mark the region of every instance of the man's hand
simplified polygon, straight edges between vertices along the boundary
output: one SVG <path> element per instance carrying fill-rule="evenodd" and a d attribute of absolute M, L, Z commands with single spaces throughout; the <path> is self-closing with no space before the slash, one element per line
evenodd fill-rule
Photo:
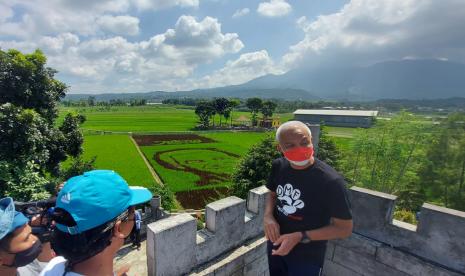
<path fill-rule="evenodd" d="M 130 269 L 130 265 L 125 265 L 123 266 L 115 272 L 115 275 L 118 276 L 127 276 L 127 274 Z"/>
<path fill-rule="evenodd" d="M 30 225 L 33 226 L 46 226 L 48 222 L 47 218 L 42 216 L 43 215 L 38 214 L 38 215 L 33 216 L 30 221 Z"/>
<path fill-rule="evenodd" d="M 293 233 L 281 235 L 273 244 L 275 246 L 281 245 L 276 249 L 272 249 L 272 255 L 276 255 L 283 256 L 287 255 L 301 240 L 302 238 L 302 233 L 300 232 L 295 232 Z"/>
<path fill-rule="evenodd" d="M 275 219 L 272 215 L 265 215 L 264 218 L 264 225 L 265 235 L 267 239 L 274 243 L 275 242 L 277 241 L 280 236 L 280 229 L 279 225 Z"/>

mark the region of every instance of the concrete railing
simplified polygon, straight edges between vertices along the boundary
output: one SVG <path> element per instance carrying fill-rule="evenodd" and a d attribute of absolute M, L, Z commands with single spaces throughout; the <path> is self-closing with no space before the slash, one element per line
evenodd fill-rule
<path fill-rule="evenodd" d="M 265 198 L 268 193 L 266 187 L 260 187 L 250 191 L 248 201 L 235 197 L 230 197 L 208 204 L 205 211 L 206 228 L 198 231 L 196 229 L 196 221 L 191 215 L 181 214 L 164 219 L 148 225 L 147 248 L 148 275 L 181 275 L 189 272 L 198 266 L 207 262 L 255 237 L 262 235 L 262 222 L 265 203 Z"/>
<path fill-rule="evenodd" d="M 332 241 L 328 245 L 324 270 L 325 275 L 465 275 L 465 213 L 425 203 L 422 208 L 417 226 L 394 220 L 392 218 L 396 196 L 355 187 L 349 190 L 352 206 L 354 226 L 354 233 L 349 239 Z M 147 246 L 148 275 L 180 275 L 190 273 L 197 275 L 229 275 L 234 272 L 240 275 L 266 274 L 267 265 L 266 258 L 266 242 L 263 236 L 262 219 L 268 190 L 263 186 L 250 191 L 247 202 L 237 197 L 230 197 L 208 204 L 205 211 L 206 228 L 198 231 L 195 218 L 187 214 L 175 215 L 148 225 Z M 247 273 L 253 264 L 254 272 Z"/>
<path fill-rule="evenodd" d="M 444 266 L 460 272 L 465 272 L 465 212 L 455 210 L 424 203 L 419 214 L 418 222 L 417 226 L 394 220 L 393 219 L 393 212 L 395 204 L 396 196 L 373 191 L 367 189 L 356 187 L 351 187 L 350 192 L 353 212 L 354 232 L 389 245 L 400 250 Z"/>

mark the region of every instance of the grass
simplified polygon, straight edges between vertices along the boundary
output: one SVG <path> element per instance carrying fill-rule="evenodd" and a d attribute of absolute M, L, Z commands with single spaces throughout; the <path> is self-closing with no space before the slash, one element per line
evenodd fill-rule
<path fill-rule="evenodd" d="M 249 148 L 264 137 L 267 133 L 243 132 L 203 132 L 199 131 L 195 133 L 217 141 L 213 143 L 199 143 L 199 141 L 166 141 L 163 145 L 145 146 L 140 148 L 162 179 L 174 192 L 228 186 L 230 184 L 228 175 L 232 174 L 241 157 L 247 152 Z M 152 133 L 175 132 L 182 132 L 191 131 L 197 123 L 197 117 L 192 108 L 167 105 L 147 106 L 129 107 L 121 106 L 108 108 L 96 107 L 86 107 L 60 108 L 60 121 L 67 112 L 77 112 L 85 115 L 87 119 L 82 128 L 86 130 L 93 130 Z M 152 186 L 154 182 L 148 170 L 128 136 L 124 135 L 86 135 L 84 145 L 84 158 L 90 158 L 97 155 L 96 168 L 112 169 L 120 173 L 132 185 Z M 185 165 L 195 170 L 205 171 L 217 178 L 204 185 L 195 184 L 203 178 L 195 173 L 165 168 L 153 159 L 155 152 L 178 149 L 179 150 L 165 153 L 160 156 L 161 160 L 181 169 Z M 328 134 L 334 137 L 339 145 L 346 148 L 355 129 L 349 128 L 327 127 Z M 289 113 L 275 115 L 283 122 L 291 119 L 293 115 Z M 250 113 L 235 111 L 232 119 L 242 116 L 250 117 Z M 210 150 L 206 148 L 213 148 L 221 151 Z M 215 120 L 218 124 L 218 115 Z M 236 155 L 231 157 L 228 153 Z"/>
<path fill-rule="evenodd" d="M 110 169 L 119 173 L 130 185 L 137 186 L 153 187 L 155 183 L 150 173 L 143 160 L 137 151 L 135 146 L 127 135 L 86 135 L 84 141 L 84 158 L 87 159 L 97 156 L 95 164 L 95 169 Z"/>
<path fill-rule="evenodd" d="M 229 176 L 234 170 L 240 159 L 248 150 L 252 146 L 271 133 L 235 132 L 228 133 L 215 133 L 201 134 L 216 141 L 212 143 L 197 143 L 187 144 L 183 143 L 177 144 L 162 145 L 142 146 L 141 149 L 154 168 L 163 180 L 164 184 L 169 186 L 173 192 L 185 191 L 230 186 Z M 179 169 L 180 170 L 166 168 L 160 164 L 154 159 L 154 155 L 158 152 L 163 152 L 170 151 L 160 155 L 160 159 Z M 185 166 L 206 172 L 206 175 L 199 176 L 199 175 L 191 172 L 181 171 L 187 167 Z M 213 180 L 206 184 L 200 185 L 195 183 L 209 176 L 213 176 Z M 236 155 L 241 157 L 231 156 L 221 151 Z M 217 150 L 211 150 L 206 148 L 212 148 Z"/>
<path fill-rule="evenodd" d="M 352 138 L 344 137 L 334 137 L 334 136 L 330 138 L 332 138 L 336 144 L 338 148 L 341 152 L 342 154 L 346 154 L 349 152 L 350 148 L 350 144 L 352 140 Z"/>
<path fill-rule="evenodd" d="M 67 112 L 76 112 L 85 115 L 87 120 L 81 127 L 86 130 L 94 130 L 130 132 L 165 132 L 192 131 L 197 124 L 198 118 L 195 114 L 193 109 L 167 105 L 159 106 L 144 106 L 130 107 L 120 106 L 107 109 L 102 107 L 73 107 L 69 108 L 63 107 L 60 108 L 60 118 L 57 120 L 60 124 Z M 232 112 L 233 120 L 241 116 L 245 116 L 250 119 L 250 112 Z M 292 118 L 292 113 L 275 114 L 280 117 L 282 122 L 286 121 Z M 217 125 L 220 119 L 217 115 L 215 121 Z"/>
<path fill-rule="evenodd" d="M 62 108 L 60 114 L 65 114 L 68 112 L 77 112 L 86 116 L 86 121 L 82 126 L 83 129 L 90 130 L 120 131 L 129 132 L 143 132 L 166 131 L 188 131 L 195 127 L 197 119 L 193 110 L 159 106 L 142 106 L 138 107 L 113 107 L 108 110 L 96 107 L 90 108 Z"/>

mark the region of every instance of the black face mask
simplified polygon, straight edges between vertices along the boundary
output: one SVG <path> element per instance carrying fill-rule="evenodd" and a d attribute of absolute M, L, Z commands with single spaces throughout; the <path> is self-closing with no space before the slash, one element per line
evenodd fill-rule
<path fill-rule="evenodd" d="M 23 251 L 16 253 L 9 253 L 15 255 L 15 258 L 12 265 L 6 265 L 4 266 L 13 267 L 20 267 L 25 266 L 29 264 L 35 260 L 40 254 L 42 251 L 42 243 L 38 239 L 33 245 L 33 246 Z"/>

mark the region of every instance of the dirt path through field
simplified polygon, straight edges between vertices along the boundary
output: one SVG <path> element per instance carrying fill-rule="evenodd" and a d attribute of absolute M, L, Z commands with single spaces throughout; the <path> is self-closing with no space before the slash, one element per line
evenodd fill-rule
<path fill-rule="evenodd" d="M 164 186 L 164 185 L 161 179 L 158 175 L 153 168 L 150 163 L 140 149 L 137 143 L 133 138 L 131 135 L 129 135 L 130 139 L 133 143 L 137 150 L 139 154 L 143 160 L 146 166 L 149 170 L 153 178 L 160 186 Z"/>

